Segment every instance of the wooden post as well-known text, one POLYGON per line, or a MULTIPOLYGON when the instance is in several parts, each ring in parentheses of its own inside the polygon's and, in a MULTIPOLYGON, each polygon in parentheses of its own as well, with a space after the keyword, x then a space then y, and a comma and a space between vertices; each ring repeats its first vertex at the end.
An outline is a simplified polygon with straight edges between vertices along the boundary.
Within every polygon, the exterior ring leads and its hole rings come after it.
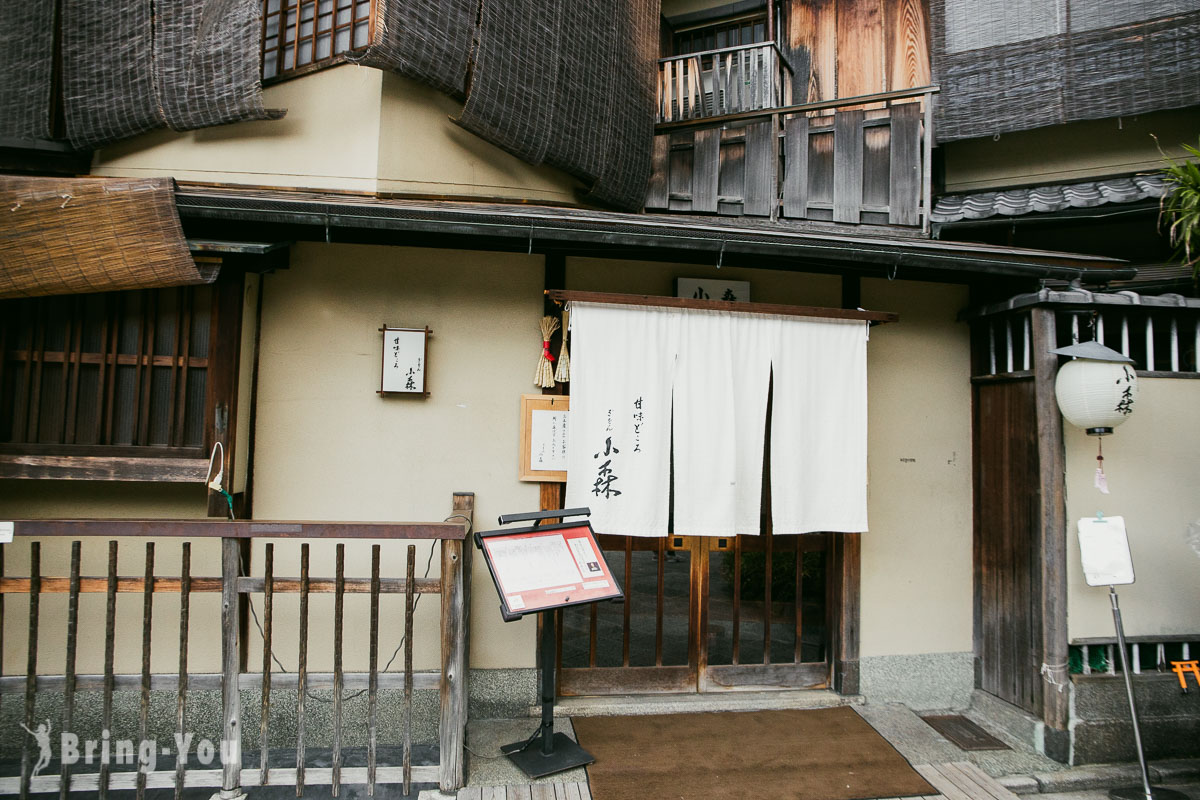
POLYGON ((240 700, 238 687, 240 656, 237 580, 239 576, 239 539, 225 536, 222 540, 222 703, 223 728, 221 754, 223 769, 221 800, 243 797, 240 786, 241 754, 240 700))
POLYGON ((861 533, 832 533, 827 555, 832 561, 832 604, 831 637, 833 677, 833 687, 840 695, 858 695, 860 686, 859 653, 861 533))
POLYGON ((1058 357, 1050 352, 1057 344, 1055 313, 1052 308, 1033 308, 1031 312, 1039 468, 1039 484, 1041 488, 1041 513, 1038 521, 1041 552, 1041 624, 1043 699, 1043 719, 1047 726, 1045 745, 1046 755, 1065 763, 1069 756, 1069 697, 1066 571, 1067 561, 1065 489, 1065 461, 1062 420, 1055 397, 1054 383, 1058 367, 1058 357))
MULTIPOLYGON (((442 669, 440 687, 440 766, 439 787, 444 792, 451 792, 464 785, 464 751, 468 704, 468 667, 470 555, 474 545, 468 539, 460 540, 441 540, 441 627, 442 669)), ((455 493, 452 513, 465 519, 469 526, 473 518, 474 493, 455 493)))

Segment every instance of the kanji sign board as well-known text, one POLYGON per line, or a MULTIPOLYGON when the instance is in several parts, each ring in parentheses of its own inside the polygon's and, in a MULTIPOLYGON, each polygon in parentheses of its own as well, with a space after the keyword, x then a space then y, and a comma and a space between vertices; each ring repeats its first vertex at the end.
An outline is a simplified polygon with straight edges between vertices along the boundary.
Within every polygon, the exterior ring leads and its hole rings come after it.
POLYGON ((501 612, 505 621, 514 621, 525 614, 598 601, 622 598, 622 593, 596 543, 589 523, 567 522, 519 529, 504 529, 477 533, 477 544, 481 547, 501 600, 501 612))

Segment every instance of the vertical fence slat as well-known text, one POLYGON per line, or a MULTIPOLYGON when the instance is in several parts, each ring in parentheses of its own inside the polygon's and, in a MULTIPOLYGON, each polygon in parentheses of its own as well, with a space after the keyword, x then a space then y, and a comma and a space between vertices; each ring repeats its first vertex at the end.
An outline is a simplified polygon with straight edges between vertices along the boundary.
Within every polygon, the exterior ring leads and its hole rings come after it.
POLYGON ((1147 317, 1145 328, 1146 354, 1146 370, 1151 371, 1155 370, 1154 324, 1152 317, 1147 317))
POLYGON ((105 299, 105 351, 101 361, 98 385, 98 407, 99 411, 98 432, 99 443, 108 444, 113 443, 114 403, 119 343, 120 315, 124 302, 122 293, 109 293, 105 299))
MULTIPOLYGON (((61 733, 73 732, 74 699, 76 687, 76 670, 78 630, 78 610, 80 585, 81 541, 72 542, 68 605, 66 655, 64 667, 64 684, 63 711, 61 733)), ((61 760, 60 800, 67 800, 70 781, 70 764, 61 760)))
MULTIPOLYGON (((29 594, 29 613, 24 721, 24 729, 31 734, 36 736, 34 724, 36 692, 38 631, 40 596, 40 542, 32 542, 30 547, 29 594)), ((29 743, 28 738, 22 738, 20 786, 20 799, 24 800, 28 797, 31 778, 29 743)))
POLYGON ((772 603, 773 561, 773 535, 766 535, 765 540, 764 579, 764 592, 763 615, 764 628, 763 651, 763 664, 771 664, 772 603))
POLYGON ((1023 370, 1028 371, 1032 369, 1032 343, 1031 316, 1026 313, 1023 318, 1023 370))
POLYGON ((734 549, 733 605, 732 620, 732 664, 737 666, 740 662, 740 631, 741 593, 742 551, 742 541, 740 536, 735 538, 734 549))
MULTIPOLYGON (((154 587, 154 542, 145 542, 145 566, 143 588, 143 628, 141 681, 139 701, 139 741, 144 742, 149 740, 148 731, 151 673, 151 641, 154 587)), ((143 800, 145 792, 148 765, 139 764, 136 781, 136 800, 143 800)))
POLYGON ((343 665, 342 661, 344 598, 344 544, 339 542, 336 546, 335 571, 334 652, 333 743, 332 762, 332 781, 331 794, 335 797, 339 796, 341 779, 341 774, 343 722, 342 717, 343 665))
MULTIPOLYGON (((114 662, 118 545, 113 539, 109 544, 109 557, 106 596, 104 682, 102 705, 102 736, 107 737, 112 728, 112 709, 114 685, 114 662)), ((99 800, 106 800, 109 782, 110 766, 107 759, 103 759, 100 764, 99 781, 99 800)))
POLYGON ((405 606, 404 661, 405 676, 404 683, 404 726, 403 749, 403 790, 406 797, 410 795, 412 762, 412 711, 413 689, 413 621, 415 606, 415 546, 410 544, 407 548, 405 606))
POLYGON ((1176 373, 1180 371, 1180 352, 1178 330, 1178 320, 1173 316, 1170 320, 1169 334, 1170 344, 1170 355, 1171 371, 1176 373))
POLYGON ((370 600, 368 714, 368 796, 374 796, 376 776, 377 741, 378 684, 379 597, 380 591, 380 546, 375 544, 372 548, 372 562, 370 600))
POLYGON ((803 616, 802 610, 803 606, 802 600, 803 582, 803 560, 804 552, 801 547, 801 540, 797 539, 795 543, 795 567, 794 606, 795 622, 794 661, 798 664, 803 662, 802 644, 803 616))
POLYGON ((222 695, 223 739, 221 749, 223 770, 222 781, 222 794, 229 797, 240 789, 241 752, 240 698, 238 685, 240 660, 239 617, 239 594, 237 588, 237 580, 240 574, 240 556, 239 539, 232 537, 222 537, 222 695))
POLYGON ((1123 315, 1121 321, 1121 353, 1127 357, 1130 355, 1130 345, 1129 322, 1128 317, 1123 315))
POLYGON ((296 795, 301 797, 303 793, 305 774, 305 708, 307 673, 307 658, 309 611, 309 543, 303 543, 301 547, 298 664, 297 748, 296 753, 296 795))
POLYGON ((624 566, 625 572, 625 588, 626 598, 623 604, 622 662, 623 666, 630 666, 631 611, 633 592, 633 576, 632 559, 633 555, 632 542, 632 537, 626 537, 625 562, 624 566))
POLYGON ((666 538, 660 538, 657 542, 657 580, 655 634, 655 664, 661 667, 663 663, 663 625, 665 598, 664 580, 665 576, 665 562, 668 551, 666 538))
POLYGON ((264 584, 263 657, 260 721, 260 785, 265 786, 269 784, 269 749, 268 725, 270 710, 271 666, 273 614, 273 543, 266 543, 265 547, 264 584))
MULTIPOLYGON (((179 648, 178 682, 176 704, 176 733, 181 743, 183 741, 186 711, 186 697, 188 681, 188 657, 191 579, 191 542, 183 542, 182 549, 180 596, 179 648)), ((175 799, 180 800, 183 791, 185 780, 186 752, 176 752, 175 799)))
POLYGON ((1011 317, 1007 317, 1004 322, 1005 326, 1006 354, 1006 371, 1011 374, 1014 370, 1014 345, 1012 319, 1011 317))

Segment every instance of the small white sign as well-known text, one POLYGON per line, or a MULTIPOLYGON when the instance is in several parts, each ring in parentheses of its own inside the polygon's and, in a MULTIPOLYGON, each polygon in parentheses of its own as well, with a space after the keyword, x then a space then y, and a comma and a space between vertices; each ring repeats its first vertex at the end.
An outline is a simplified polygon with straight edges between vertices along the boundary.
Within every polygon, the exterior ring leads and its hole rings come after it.
POLYGON ((677 279, 677 297, 691 299, 736 302, 750 302, 750 283, 746 281, 733 281, 687 278, 681 277, 677 279))
POLYGON ((530 469, 537 471, 563 471, 567 469, 568 411, 533 410, 530 432, 530 469))
POLYGON ((0 543, 11 543, 13 540, 15 523, 11 521, 0 521, 0 543))
POLYGON ((427 331, 423 329, 405 329, 384 327, 383 333, 382 376, 381 389, 382 393, 398 393, 425 394, 426 352, 426 343, 427 331))
POLYGON ((1078 524, 1078 533, 1082 564, 1088 586, 1106 586, 1130 584, 1135 582, 1134 571, 1123 517, 1081 518, 1078 524))

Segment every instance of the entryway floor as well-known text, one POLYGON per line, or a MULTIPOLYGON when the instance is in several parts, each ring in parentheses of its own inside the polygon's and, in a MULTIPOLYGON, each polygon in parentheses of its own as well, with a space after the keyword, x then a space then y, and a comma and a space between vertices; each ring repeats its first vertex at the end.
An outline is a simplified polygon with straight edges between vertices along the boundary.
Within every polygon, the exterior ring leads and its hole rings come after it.
MULTIPOLYGON (((1003 731, 988 729, 1014 747, 1010 750, 965 752, 944 738, 907 707, 898 704, 864 705, 859 698, 843 697, 831 692, 800 691, 796 692, 739 692, 716 695, 648 696, 609 698, 561 698, 556 705, 555 729, 575 738, 569 716, 756 710, 767 708, 810 708, 850 705, 942 792, 929 800, 1013 800, 1013 795, 1038 795, 1037 800, 1107 800, 1108 789, 1141 785, 1137 764, 1100 765, 1068 768, 1004 737, 1003 731), (971 789, 972 781, 989 784, 971 789)), ((538 729, 539 717, 499 720, 472 720, 468 727, 467 788, 458 792, 457 800, 591 800, 585 767, 532 781, 498 751, 501 745, 525 740, 538 729)), ((1187 759, 1150 763, 1151 783, 1182 791, 1193 800, 1200 800, 1200 759, 1187 759)), ((456 796, 427 791, 421 793, 422 800, 444 800, 456 796)), ((753 787, 747 787, 746 798, 754 797, 753 787)), ((975 719, 986 727, 986 720, 975 719)))

